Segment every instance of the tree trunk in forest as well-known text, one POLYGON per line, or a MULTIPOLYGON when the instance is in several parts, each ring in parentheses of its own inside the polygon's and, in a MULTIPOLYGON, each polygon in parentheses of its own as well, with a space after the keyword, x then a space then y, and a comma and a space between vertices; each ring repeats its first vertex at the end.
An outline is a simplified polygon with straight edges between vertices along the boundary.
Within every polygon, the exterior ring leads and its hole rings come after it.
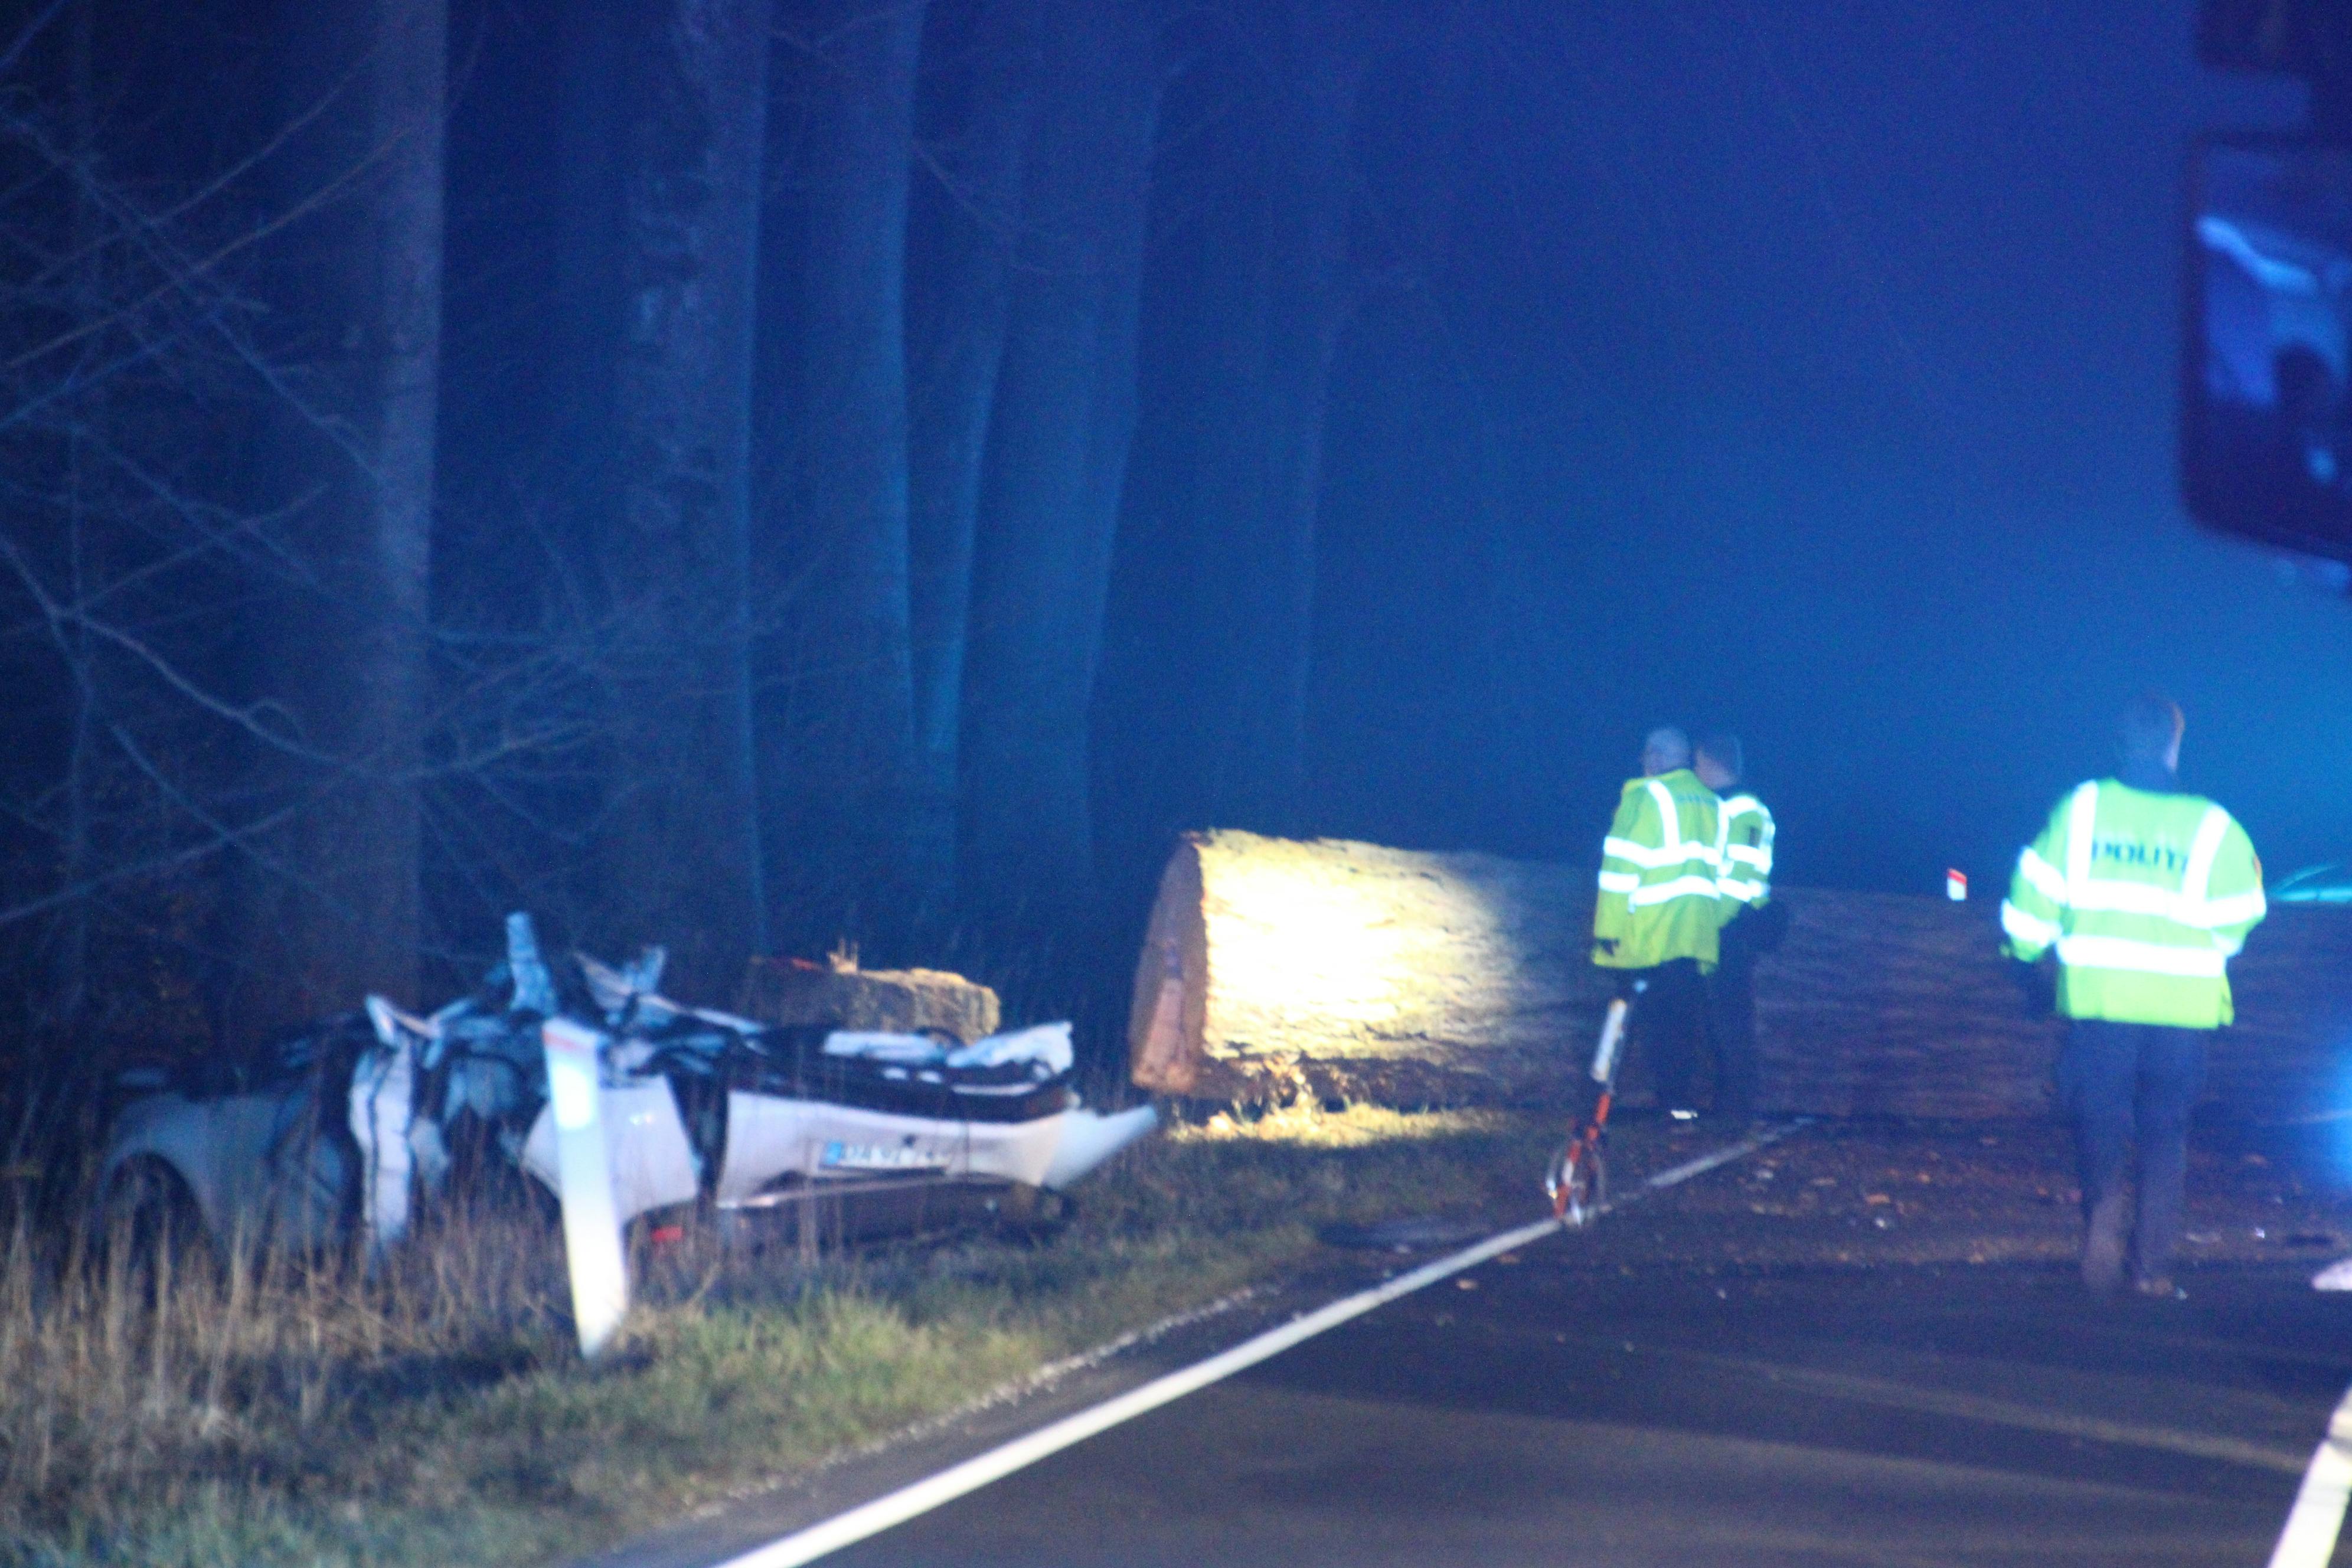
POLYGON ((624 247, 626 146, 639 95, 629 56, 642 44, 649 47, 664 6, 639 7, 625 0, 567 0, 561 9, 555 43, 554 281, 548 417, 556 483, 580 527, 578 548, 592 553, 613 480, 614 364, 625 326, 624 247))
MULTIPOLYGON (((66 890, 83 887, 98 864, 96 805, 104 790, 100 734, 109 682, 96 639, 77 623, 60 633, 71 696, 58 883, 66 890)), ((70 604, 85 605, 104 570, 93 520, 91 447, 105 443, 106 402, 103 391, 93 387, 74 399, 66 450, 67 584, 70 604)), ((61 910, 52 934, 47 1025, 68 1031, 81 1022, 89 996, 93 930, 91 900, 78 895, 61 910)), ((69 19, 67 73, 72 162, 79 170, 89 171, 98 154, 93 68, 97 0, 76 0, 69 19)), ((79 258, 73 276, 74 313, 79 325, 95 326, 105 308, 98 216, 89 189, 78 184, 70 204, 65 250, 79 258)))
POLYGON ((1111 548, 1136 410, 1136 335, 1149 174, 1159 94, 1152 7, 1051 0, 1040 6, 1041 80, 1047 83, 1024 162, 1020 265, 987 454, 967 673, 962 757, 967 817, 962 883, 968 900, 1042 921, 1080 907, 1092 884, 1087 725, 1107 597, 1111 548))
POLYGON ((1231 754, 1255 760, 1232 804, 1216 820, 1262 821, 1274 832, 1295 827, 1303 781, 1307 696, 1312 660, 1316 550, 1329 378, 1337 344, 1358 291, 1349 258, 1349 224, 1355 189, 1350 155, 1357 103, 1379 39, 1352 0, 1292 0, 1289 74, 1275 118, 1275 143, 1284 153, 1267 208, 1270 298, 1261 374, 1267 420, 1263 435, 1265 491, 1255 526, 1235 543, 1257 543, 1232 581, 1246 589, 1231 608, 1243 617, 1235 646, 1242 654, 1223 742, 1231 754))
POLYGON ((969 10, 936 9, 923 54, 956 63, 932 88, 919 138, 931 151, 936 178, 919 187, 913 209, 909 306, 910 516, 910 612, 918 745, 923 774, 911 824, 918 868, 927 888, 953 892, 959 742, 983 462, 1008 322, 1012 253, 1020 222, 1020 163, 1037 89, 1031 26, 1034 0, 985 0, 969 10))
POLYGON ((288 77, 282 201, 289 210, 316 202, 279 237, 277 274, 286 297, 275 315, 312 334, 283 348, 277 420, 284 497, 296 503, 283 529, 288 572, 250 617, 258 628, 254 735, 266 781, 293 812, 282 831, 247 840, 244 969, 232 986, 231 1017, 246 1031, 356 1005, 372 990, 414 1005, 421 931, 419 877, 421 738, 427 679, 429 575, 441 301, 446 0, 319 0, 287 5, 277 27, 288 77))
MULTIPOLYGON (((1583 867, 1218 833, 1188 837, 1168 867, 1136 973, 1129 1036, 1134 1081, 1155 1090, 1206 1100, 1259 1101, 1336 1096, 1393 1104, 1491 1102, 1558 1097, 1586 1063, 1612 984, 1589 960, 1594 873, 1583 867)), ((2001 957, 1995 906, 1902 895, 1776 889, 1792 915, 1785 945, 1760 962, 1756 985, 1764 1107, 1780 1114, 1990 1118, 2046 1115, 2062 1022, 2030 1011, 2001 957)), ((2239 1024, 2215 1037, 2208 1100, 2225 1114, 2270 1119, 2316 1114, 2340 1105, 2336 1045, 2352 1026, 2352 1003, 2338 980, 2352 961, 2352 911, 2291 905, 2274 910, 2231 967, 2239 1024)), ((1647 1068, 1637 1035, 1622 1085, 1629 1100, 1647 1093, 1647 1068)))
POLYGON ((1202 616, 1220 634, 1209 662, 1216 675, 1210 730, 1217 754, 1227 761, 1208 790, 1208 819, 1281 833, 1293 827, 1303 774, 1307 697, 1312 647, 1316 529, 1322 476, 1322 437, 1332 355, 1355 291, 1348 268, 1348 225, 1354 191, 1349 156, 1355 102, 1375 44, 1372 30, 1338 0, 1292 0, 1284 17, 1288 31, 1267 54, 1280 62, 1281 79, 1267 100, 1262 156, 1253 171, 1257 224, 1243 230, 1250 300, 1234 323, 1246 336, 1232 349, 1234 392, 1206 447, 1201 488, 1203 559, 1195 575, 1213 572, 1221 590, 1202 616))
POLYGON ((1186 215, 1154 258, 1150 278, 1152 426, 1138 456, 1154 481, 1122 511, 1112 615, 1137 629, 1107 655, 1097 721, 1121 733, 1121 746, 1101 761, 1099 787, 1128 803, 1129 852, 1160 853, 1172 826, 1207 821, 1276 833, 1294 828, 1302 788, 1327 387, 1337 342, 1360 293, 1349 251, 1358 180, 1352 157, 1356 99, 1388 26, 1333 0, 1291 0, 1249 15, 1246 46, 1217 50, 1181 82, 1169 111, 1199 128, 1165 138, 1171 208, 1186 215), (1167 689, 1181 669, 1181 698, 1167 689))
POLYGON ((609 482, 596 554, 614 630, 607 656, 617 777, 604 844, 614 940, 667 943, 683 993, 723 989, 765 942, 748 662, 749 484, 754 317, 766 108, 770 0, 669 0, 632 18, 626 53, 620 295, 609 482))
POLYGON ((905 355, 906 255, 916 74, 925 6, 919 2, 877 7, 866 0, 814 0, 794 8, 795 47, 807 52, 809 89, 797 158, 794 318, 786 323, 788 393, 777 404, 786 426, 772 436, 772 448, 789 454, 767 544, 791 552, 790 630, 778 639, 781 666, 763 788, 770 802, 778 912, 845 914, 852 930, 886 947, 905 938, 918 894, 908 832, 921 776, 916 750, 909 596, 908 400, 905 355))

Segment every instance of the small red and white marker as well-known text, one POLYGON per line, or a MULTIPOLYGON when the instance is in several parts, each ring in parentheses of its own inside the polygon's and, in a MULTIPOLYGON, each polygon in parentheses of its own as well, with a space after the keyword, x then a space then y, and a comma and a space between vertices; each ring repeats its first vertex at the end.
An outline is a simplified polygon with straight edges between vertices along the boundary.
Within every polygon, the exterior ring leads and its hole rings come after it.
POLYGON ((1968 895, 1968 879, 1965 873, 1954 868, 1948 868, 1946 875, 1946 889, 1948 899, 1954 902, 1966 901, 1968 895))

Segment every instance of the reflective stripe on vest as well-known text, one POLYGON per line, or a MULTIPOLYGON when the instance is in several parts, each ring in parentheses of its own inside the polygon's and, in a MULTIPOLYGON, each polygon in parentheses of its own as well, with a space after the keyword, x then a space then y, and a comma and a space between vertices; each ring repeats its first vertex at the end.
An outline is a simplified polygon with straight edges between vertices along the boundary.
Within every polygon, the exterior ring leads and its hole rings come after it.
POLYGON ((2224 976, 2227 955, 2218 948, 2175 945, 2105 936, 2064 934, 2056 938, 2058 962, 2070 968, 2094 968, 2187 977, 2220 979, 2224 976))
POLYGON ((1769 813, 1756 797, 1743 793, 1724 801, 1718 819, 1717 847, 1718 895, 1742 904, 1751 904, 1767 896, 1773 862, 1772 834, 1769 813), (1760 842, 1755 845, 1731 843, 1733 826, 1737 818, 1748 816, 1762 817, 1760 842))
POLYGON ((1660 813, 1662 827, 1662 850, 1671 853, 1678 851, 1682 841, 1679 827, 1679 815, 1671 793, 1663 783, 1652 778, 1646 786, 1660 813))
POLYGON ((1666 902, 1680 897, 1702 897, 1712 900, 1718 895, 1717 880, 1712 876, 1689 875, 1667 882, 1638 888, 1629 893, 1629 906, 1637 908, 1666 902))
POLYGON ((1626 860, 1647 868, 1663 868, 1680 866, 1693 859, 1708 860, 1709 857, 1698 847, 1674 843, 1654 849, 1631 840, 1612 837, 1604 839, 1603 855, 1626 860))
POLYGON ((2004 900, 2000 909, 2000 920, 2005 934, 2032 948, 2046 947, 2059 939, 2062 931, 2056 923, 2042 920, 2018 908, 2011 902, 2004 900))

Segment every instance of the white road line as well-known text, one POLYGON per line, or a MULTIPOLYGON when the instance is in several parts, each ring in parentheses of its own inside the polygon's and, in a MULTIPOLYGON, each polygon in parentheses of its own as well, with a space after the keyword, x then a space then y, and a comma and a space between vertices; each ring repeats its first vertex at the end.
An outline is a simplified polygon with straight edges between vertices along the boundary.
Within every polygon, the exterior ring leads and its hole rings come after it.
POLYGON ((1736 1144, 1729 1145, 1648 1178, 1644 1184, 1646 1189, 1655 1190, 1672 1186, 1751 1153, 1811 1124, 1811 1119, 1799 1119, 1777 1127, 1766 1129, 1736 1144))
MULTIPOLYGON (((795 1568, 950 1502, 1099 1433, 1193 1393, 1378 1307, 1564 1228, 1549 1218, 1496 1234, 1459 1251, 1306 1314, 1219 1353, 1057 1421, 874 1500, 714 1565, 718 1568, 795 1568)), ((1758 1150, 1804 1125, 1800 1122, 1771 1129, 1647 1179, 1644 1185, 1610 1205, 1620 1208, 1652 1191, 1663 1190, 1758 1150)))
POLYGON ((2326 1434, 2313 1454, 2294 1502, 2269 1562, 2269 1568, 2324 1568, 2333 1555, 2352 1491, 2352 1388, 2348 1388, 2331 1416, 2326 1434))

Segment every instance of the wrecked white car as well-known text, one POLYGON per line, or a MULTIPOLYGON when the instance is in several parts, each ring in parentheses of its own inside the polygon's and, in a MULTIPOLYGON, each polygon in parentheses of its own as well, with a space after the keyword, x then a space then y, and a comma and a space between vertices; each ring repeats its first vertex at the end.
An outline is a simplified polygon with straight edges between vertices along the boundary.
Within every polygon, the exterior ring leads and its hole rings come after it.
POLYGON ((577 957, 560 988, 525 916, 509 921, 509 955, 476 994, 420 1018, 377 1000, 278 1044, 255 1061, 127 1083, 141 1094, 115 1118, 100 1175, 108 1219, 149 1227, 199 1226, 213 1237, 264 1235, 299 1247, 356 1237, 382 1248, 406 1234, 415 1204, 444 1191, 470 1157, 520 1171, 552 1193, 557 1162, 541 1023, 559 1014, 600 1032, 600 1118, 609 1131, 615 1208, 622 1222, 688 1205, 739 1217, 824 1195, 886 1194, 945 1184, 1063 1191, 1154 1125, 1149 1106, 1104 1116, 1079 1104, 1068 1024, 1050 1024, 974 1041, 809 1027, 775 1028, 660 996, 658 949, 624 969, 577 957))

